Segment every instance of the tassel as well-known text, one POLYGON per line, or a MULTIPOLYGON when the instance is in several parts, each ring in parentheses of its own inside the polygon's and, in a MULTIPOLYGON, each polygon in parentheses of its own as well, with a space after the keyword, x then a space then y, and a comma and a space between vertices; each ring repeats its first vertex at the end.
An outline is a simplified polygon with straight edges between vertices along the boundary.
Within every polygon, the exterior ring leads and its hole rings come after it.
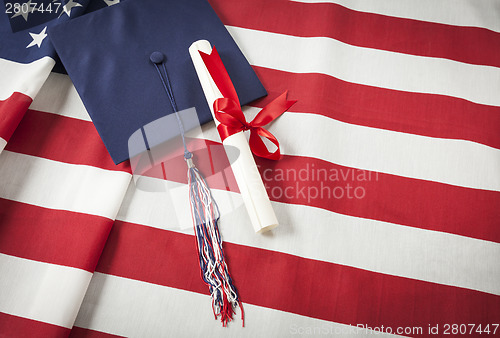
POLYGON ((224 327, 232 320, 235 313, 234 308, 239 305, 242 311, 242 321, 243 319, 243 309, 238 296, 237 290, 233 284, 224 256, 222 245, 222 240, 218 228, 218 224, 220 216, 218 207, 205 180, 196 167, 193 162, 191 153, 185 153, 185 157, 188 167, 188 175, 189 195, 194 228, 199 256, 199 262, 203 281, 208 285, 212 300, 212 307, 215 318, 221 317, 221 321, 224 327))
POLYGON ((150 56, 150 61, 154 64, 176 117, 181 135, 184 148, 184 155, 188 168, 188 176, 189 196, 191 207, 191 212, 198 251, 199 261, 201 272, 201 277, 208 286, 211 295, 213 312, 216 320, 220 315, 224 328, 235 313, 234 308, 239 305, 242 312, 242 321, 244 327, 244 317, 243 308, 238 296, 237 290, 234 286, 225 261, 218 225, 220 216, 218 207, 205 180, 193 163, 193 154, 187 150, 184 127, 180 118, 165 64, 165 55, 160 52, 153 52, 150 56))

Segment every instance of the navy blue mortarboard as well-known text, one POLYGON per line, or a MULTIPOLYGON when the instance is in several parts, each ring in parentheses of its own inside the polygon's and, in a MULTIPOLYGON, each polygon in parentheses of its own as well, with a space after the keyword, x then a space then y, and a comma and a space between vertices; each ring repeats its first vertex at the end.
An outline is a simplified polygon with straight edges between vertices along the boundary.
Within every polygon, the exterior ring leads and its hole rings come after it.
POLYGON ((179 110, 195 107, 201 124, 213 120, 191 60, 188 49, 192 42, 202 39, 208 40, 217 48, 237 92, 241 104, 245 104, 267 94, 251 67, 209 4, 204 0, 160 1, 152 0, 129 0, 122 3, 91 13, 49 29, 49 36, 111 156, 115 164, 129 159, 128 140, 131 135, 145 125, 173 112, 150 59, 152 52, 159 51, 165 56, 164 64, 168 71, 173 93, 179 110))

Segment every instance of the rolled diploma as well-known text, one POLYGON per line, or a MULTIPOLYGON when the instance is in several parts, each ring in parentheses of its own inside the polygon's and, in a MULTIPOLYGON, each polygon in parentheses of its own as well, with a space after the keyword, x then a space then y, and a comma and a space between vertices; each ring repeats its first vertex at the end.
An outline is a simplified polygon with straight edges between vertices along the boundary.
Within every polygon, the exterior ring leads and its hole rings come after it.
MULTIPOLYGON (((278 226, 278 222, 254 159, 244 132, 238 132, 226 138, 223 142, 224 146, 236 147, 240 153, 226 151, 233 172, 243 200, 250 218, 251 222, 256 233, 262 233, 272 229, 278 226)), ((189 51, 199 79, 216 125, 220 124, 214 116, 213 104, 216 99, 223 97, 209 73, 198 51, 210 54, 212 49, 210 43, 205 40, 198 40, 190 46, 189 51)))

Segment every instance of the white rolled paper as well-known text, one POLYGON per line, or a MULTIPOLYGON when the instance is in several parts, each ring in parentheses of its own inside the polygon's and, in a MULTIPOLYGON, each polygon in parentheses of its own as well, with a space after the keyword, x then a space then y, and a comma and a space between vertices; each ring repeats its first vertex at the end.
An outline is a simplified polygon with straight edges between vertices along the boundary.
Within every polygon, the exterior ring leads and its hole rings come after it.
MULTIPOLYGON (((244 132, 238 132, 226 138, 223 142, 224 146, 234 147, 238 149, 239 153, 232 151, 225 150, 231 164, 231 168, 233 172, 254 229, 256 233, 262 233, 272 229, 278 226, 278 222, 254 159, 244 132)), ((199 51, 210 54, 212 50, 210 43, 205 40, 200 40, 195 42, 190 46, 189 51, 199 79, 215 122, 218 126, 219 123, 214 115, 213 106, 214 101, 223 97, 212 78, 201 57, 199 51)))

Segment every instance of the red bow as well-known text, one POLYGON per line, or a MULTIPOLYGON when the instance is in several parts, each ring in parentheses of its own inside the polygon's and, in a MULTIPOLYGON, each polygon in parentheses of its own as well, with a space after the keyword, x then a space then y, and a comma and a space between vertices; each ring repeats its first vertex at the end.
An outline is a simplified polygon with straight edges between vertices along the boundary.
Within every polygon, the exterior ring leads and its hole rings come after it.
POLYGON ((282 114, 293 105, 296 101, 286 101, 287 91, 264 107, 250 123, 247 122, 243 113, 234 87, 221 60, 215 47, 210 55, 200 52, 200 54, 209 72, 223 97, 216 100, 213 105, 214 114, 219 123, 218 130, 221 137, 222 141, 229 136, 241 131, 250 130, 250 135, 249 144, 252 151, 255 155, 266 158, 276 160, 280 158, 280 152, 279 143, 275 136, 265 129, 263 127, 275 119, 282 114), (274 152, 270 152, 261 137, 266 138, 274 144, 277 148, 274 152))

